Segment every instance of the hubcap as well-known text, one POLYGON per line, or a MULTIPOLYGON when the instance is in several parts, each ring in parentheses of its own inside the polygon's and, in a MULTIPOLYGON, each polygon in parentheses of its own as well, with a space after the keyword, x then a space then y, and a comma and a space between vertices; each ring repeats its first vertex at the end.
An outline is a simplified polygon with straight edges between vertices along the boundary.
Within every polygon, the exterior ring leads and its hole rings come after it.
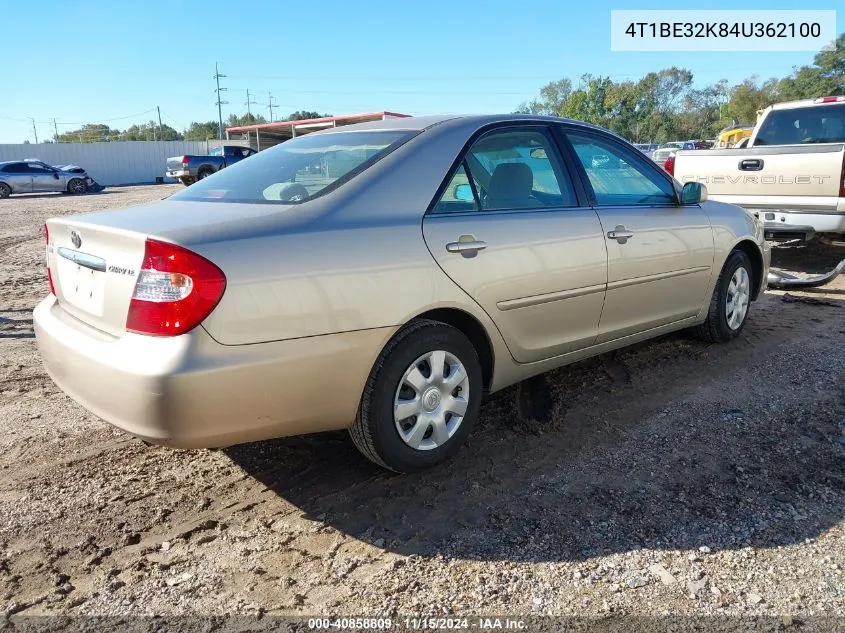
POLYGON ((728 326, 733 330, 737 330, 742 324, 746 316, 750 299, 750 279, 747 271, 744 267, 740 267, 734 272, 729 285, 726 300, 726 317, 728 326))
POLYGON ((469 395, 469 380, 466 370, 461 362, 453 353, 437 350, 422 355, 405 371, 395 395, 394 406, 394 423, 400 437, 409 446, 417 450, 431 450, 445 444, 458 430, 468 407, 469 395))

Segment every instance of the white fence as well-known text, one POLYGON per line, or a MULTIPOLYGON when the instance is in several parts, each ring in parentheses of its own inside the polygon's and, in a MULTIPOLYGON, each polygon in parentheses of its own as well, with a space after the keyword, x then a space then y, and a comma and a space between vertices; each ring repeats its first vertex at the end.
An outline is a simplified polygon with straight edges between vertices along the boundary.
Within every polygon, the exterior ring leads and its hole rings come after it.
POLYGON ((226 143, 237 145, 248 145, 245 141, 141 141, 86 143, 8 144, 0 144, 0 162, 33 158, 53 165, 74 164, 83 167, 95 181, 105 186, 125 184, 153 183, 164 175, 167 158, 186 154, 204 155, 211 149, 226 143))

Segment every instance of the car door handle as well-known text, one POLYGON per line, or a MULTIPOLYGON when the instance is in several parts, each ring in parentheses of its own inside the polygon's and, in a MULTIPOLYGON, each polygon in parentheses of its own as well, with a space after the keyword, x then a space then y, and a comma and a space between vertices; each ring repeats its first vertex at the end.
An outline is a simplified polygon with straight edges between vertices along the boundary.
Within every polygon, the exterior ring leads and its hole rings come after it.
POLYGON ((606 234, 609 239, 617 240, 621 244, 626 243, 628 239, 632 238, 635 234, 633 232, 629 231, 623 226, 620 225, 606 234))
POLYGON ((764 163, 763 159, 744 159, 739 162, 739 169, 747 171, 759 171, 763 169, 764 163))
POLYGON ((461 253, 467 255, 474 254, 481 250, 485 249, 487 246, 486 242, 473 239, 468 240, 460 240, 456 242, 451 242, 446 244, 446 250, 451 253, 461 253))

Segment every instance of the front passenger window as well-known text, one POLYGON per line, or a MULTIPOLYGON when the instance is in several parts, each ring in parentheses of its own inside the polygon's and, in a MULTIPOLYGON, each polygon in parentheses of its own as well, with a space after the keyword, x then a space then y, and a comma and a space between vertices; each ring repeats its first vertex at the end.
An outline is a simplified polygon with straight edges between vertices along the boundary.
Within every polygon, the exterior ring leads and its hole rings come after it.
POLYGON ((567 132, 567 136, 583 166, 595 194, 597 206, 676 204, 676 194, 670 182, 646 164, 641 163, 633 153, 629 154, 620 146, 597 135, 575 132, 567 132))

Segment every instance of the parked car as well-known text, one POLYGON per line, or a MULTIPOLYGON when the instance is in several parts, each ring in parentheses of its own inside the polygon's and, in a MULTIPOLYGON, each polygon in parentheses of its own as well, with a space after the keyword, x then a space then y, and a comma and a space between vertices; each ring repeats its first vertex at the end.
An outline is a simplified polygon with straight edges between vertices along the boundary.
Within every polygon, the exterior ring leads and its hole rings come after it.
POLYGON ((530 114, 407 118, 357 124, 314 133, 280 144, 157 202, 145 206, 48 219, 46 255, 52 293, 34 309, 35 337, 48 373, 63 390, 106 421, 148 441, 180 447, 212 447, 302 433, 347 429, 361 452, 377 464, 402 473, 429 467, 455 453, 477 420, 482 396, 553 368, 685 327, 709 342, 730 342, 744 329, 750 304, 765 286, 770 254, 760 222, 736 206, 709 201, 699 182, 682 186, 623 139, 593 125, 530 114))
POLYGON ((27 160, 23 161, 9 161, 0 163, 0 198, 7 198, 12 194, 40 192, 58 192, 76 194, 86 193, 94 182, 85 172, 66 171, 36 160, 27 160))
POLYGON ((658 164, 662 165, 668 157, 672 155, 676 152, 683 149, 690 150, 695 150, 694 142, 688 141, 682 142, 670 142, 662 144, 652 154, 652 159, 658 164))
POLYGON ((187 186, 245 158, 253 155, 257 152, 251 148, 238 145, 226 145, 210 150, 207 156, 186 155, 168 158, 166 165, 166 176, 177 179, 187 186))
POLYGON ((745 147, 697 152, 679 152, 667 166, 683 182, 697 181, 706 184, 710 195, 714 199, 741 205, 764 220, 768 239, 782 241, 808 238, 820 233, 845 234, 845 108, 845 95, 776 104, 764 110, 745 147))
POLYGON ((659 146, 658 144, 635 144, 634 146, 639 150, 645 154, 650 156, 659 146))

